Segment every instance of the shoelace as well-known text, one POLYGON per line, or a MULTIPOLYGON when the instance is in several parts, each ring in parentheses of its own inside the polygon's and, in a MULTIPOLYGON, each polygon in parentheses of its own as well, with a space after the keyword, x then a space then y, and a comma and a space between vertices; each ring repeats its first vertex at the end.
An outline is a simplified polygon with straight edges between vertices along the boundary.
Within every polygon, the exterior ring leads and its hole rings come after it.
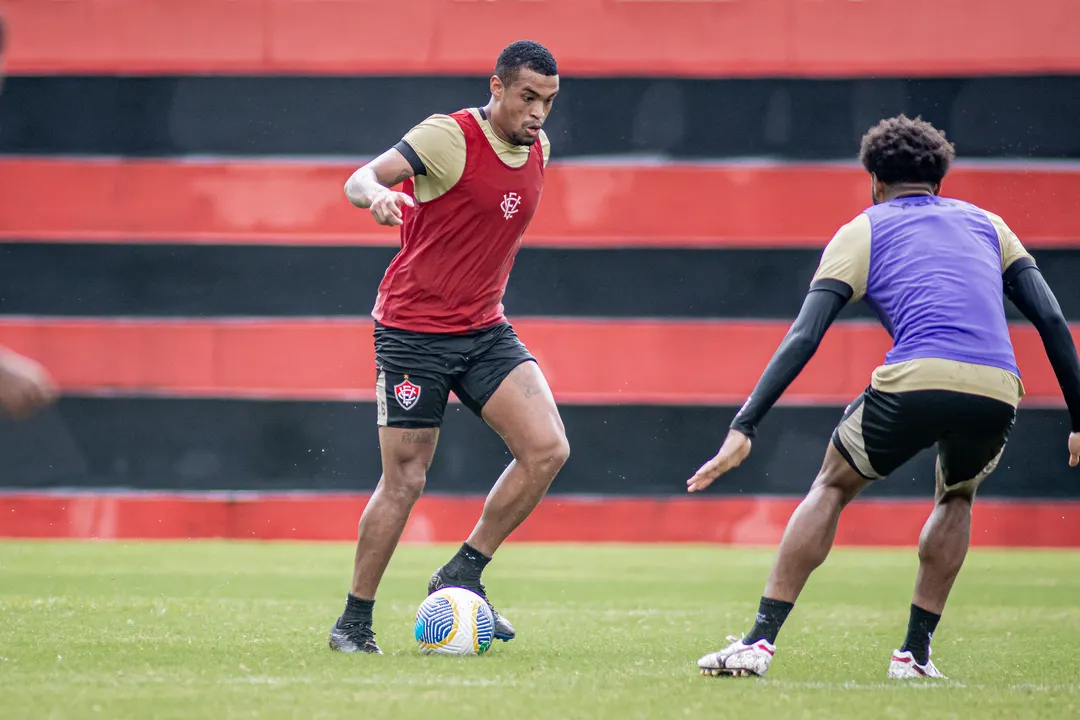
POLYGON ((375 637, 375 633, 368 622, 361 621, 339 621, 338 627, 350 635, 356 635, 365 640, 369 640, 374 641, 375 637))
MULTIPOLYGON (((487 596, 485 586, 480 582, 467 584, 462 582, 462 586, 475 592, 486 602, 491 610, 494 617, 496 618, 501 617, 490 601, 487 596)), ((447 580, 452 580, 448 576, 447 580)), ((443 584, 444 588, 447 585, 443 584)))
POLYGON ((494 617, 499 618, 500 616, 498 612, 487 597, 485 588, 482 583, 477 583, 475 589, 478 595, 482 597, 488 605, 494 617))

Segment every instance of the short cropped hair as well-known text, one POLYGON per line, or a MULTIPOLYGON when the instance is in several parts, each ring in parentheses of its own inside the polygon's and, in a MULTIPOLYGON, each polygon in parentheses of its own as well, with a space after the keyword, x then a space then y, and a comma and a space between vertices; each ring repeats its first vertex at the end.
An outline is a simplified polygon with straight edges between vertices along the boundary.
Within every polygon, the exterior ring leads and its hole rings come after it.
POLYGON ((557 64, 553 56, 542 44, 529 40, 520 40, 509 45, 500 53, 495 68, 495 73, 506 87, 512 85, 517 75, 521 69, 528 69, 541 75, 553 76, 558 74, 557 64))
POLYGON ((955 157, 955 148, 946 138, 944 132, 918 117, 912 119, 902 115, 882 120, 865 134, 862 139, 859 158, 865 169, 886 184, 911 183, 939 184, 947 173, 955 157))

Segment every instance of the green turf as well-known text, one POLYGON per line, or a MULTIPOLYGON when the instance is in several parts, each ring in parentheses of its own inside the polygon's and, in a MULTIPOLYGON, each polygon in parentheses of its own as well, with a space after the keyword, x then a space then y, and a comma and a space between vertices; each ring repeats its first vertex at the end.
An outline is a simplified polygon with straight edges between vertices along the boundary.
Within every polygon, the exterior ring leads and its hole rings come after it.
POLYGON ((837 551, 813 578, 780 637, 778 656, 766 680, 703 678, 696 673, 696 658, 721 646, 725 634, 745 630, 761 591, 773 550, 733 550, 707 547, 507 546, 484 577, 497 605, 516 625, 520 637, 509 644, 497 643, 485 657, 421 657, 412 640, 412 619, 431 571, 453 551, 448 547, 402 547, 391 566, 376 607, 376 630, 386 656, 344 656, 327 650, 326 631, 342 608, 353 548, 301 543, 0 543, 0 718, 462 717, 543 718, 776 717, 794 718, 1065 717, 1080 715, 1080 554, 1059 552, 972 552, 935 639, 935 661, 951 681, 897 686, 884 678, 890 652, 902 641, 916 562, 912 551, 837 551))

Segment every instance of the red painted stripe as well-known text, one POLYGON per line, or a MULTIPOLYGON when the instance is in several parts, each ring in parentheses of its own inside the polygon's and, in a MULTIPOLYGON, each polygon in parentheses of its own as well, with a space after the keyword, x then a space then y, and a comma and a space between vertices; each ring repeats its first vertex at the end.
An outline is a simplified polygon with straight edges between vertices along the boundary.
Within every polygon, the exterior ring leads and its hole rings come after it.
POLYGON ((11 71, 16 72, 194 73, 199 72, 398 74, 435 73, 486 74, 505 43, 526 27, 553 50, 565 75, 615 74, 705 76, 809 75, 892 75, 1079 71, 1080 55, 1074 31, 1080 24, 1080 14, 1072 0, 980 0, 975 12, 970 3, 906 0, 904 15, 896 16, 893 0, 769 0, 689 3, 594 0, 550 0, 546 2, 413 0, 399 4, 334 0, 186 0, 181 4, 143 0, 7 1, 0 3, 11 23, 11 71), (856 32, 856 28, 889 28, 892 32, 856 32), (579 28, 604 28, 603 32, 581 32, 579 28))
MULTIPOLYGON (((228 538, 242 540, 296 540, 347 541, 355 539, 356 523, 369 497, 363 494, 279 494, 198 495, 194 494, 0 493, 0 537, 41 538, 154 539, 228 538)), ((700 542, 742 545, 776 545, 798 500, 778 497, 700 498, 593 498, 548 496, 510 539, 516 542, 700 542)), ((1080 547, 1080 501, 1026 502, 983 499, 975 503, 971 544, 986 547, 1080 547)), ((835 543, 844 546, 914 546, 933 504, 927 500, 857 500, 842 515, 835 543)), ((482 509, 484 497, 423 496, 416 505, 402 539, 407 543, 459 542, 469 534, 482 509)))
MULTIPOLYGON (((25 240, 393 245, 399 241, 396 229, 378 227, 367 212, 351 207, 341 189, 355 165, 257 161, 204 162, 34 159, 0 159, 4 190, 0 195, 0 239, 25 240), (81 190, 56 203, 56 187, 66 187, 77 176, 81 190)), ((836 230, 866 207, 869 186, 866 173, 851 167, 795 165, 661 165, 649 166, 554 163, 548 172, 543 200, 526 236, 526 244, 574 247, 661 246, 708 247, 822 247, 836 230)), ((1030 247, 1080 247, 1080 169, 957 167, 945 182, 946 193, 977 203, 1003 216, 1030 247)))
MULTIPOLYGON (((10 319, 0 321, 0 343, 43 361, 68 393, 125 392, 207 396, 373 400, 374 364, 371 320, 354 318, 338 320, 154 320, 10 319)), ((768 321, 658 321, 525 318, 514 322, 516 330, 541 363, 559 401, 575 403, 742 404, 789 327, 788 323, 768 321)), ((883 329, 869 323, 843 322, 832 327, 812 361, 784 396, 782 403, 844 405, 860 392, 892 343, 883 329)), ((1036 331, 1025 323, 1013 326, 1014 344, 1027 391, 1024 406, 1061 405, 1061 393, 1036 331)), ((1074 335, 1080 344, 1080 326, 1074 326, 1074 335)))

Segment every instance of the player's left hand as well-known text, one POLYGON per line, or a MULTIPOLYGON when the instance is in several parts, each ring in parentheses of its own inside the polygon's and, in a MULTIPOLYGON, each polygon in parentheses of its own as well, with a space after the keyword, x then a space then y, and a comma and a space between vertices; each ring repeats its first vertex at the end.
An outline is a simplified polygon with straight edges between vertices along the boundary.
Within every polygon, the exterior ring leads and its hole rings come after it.
POLYGON ((688 492, 702 491, 712 484, 715 479, 742 463, 749 454, 751 449, 751 439, 737 430, 731 429, 728 434, 722 446, 716 456, 699 468, 695 474, 687 482, 688 492))
POLYGON ((403 224, 403 219, 401 207, 406 206, 413 208, 417 207, 414 201, 408 194, 385 189, 375 196, 369 209, 372 216, 378 224, 388 226, 398 226, 403 224))

